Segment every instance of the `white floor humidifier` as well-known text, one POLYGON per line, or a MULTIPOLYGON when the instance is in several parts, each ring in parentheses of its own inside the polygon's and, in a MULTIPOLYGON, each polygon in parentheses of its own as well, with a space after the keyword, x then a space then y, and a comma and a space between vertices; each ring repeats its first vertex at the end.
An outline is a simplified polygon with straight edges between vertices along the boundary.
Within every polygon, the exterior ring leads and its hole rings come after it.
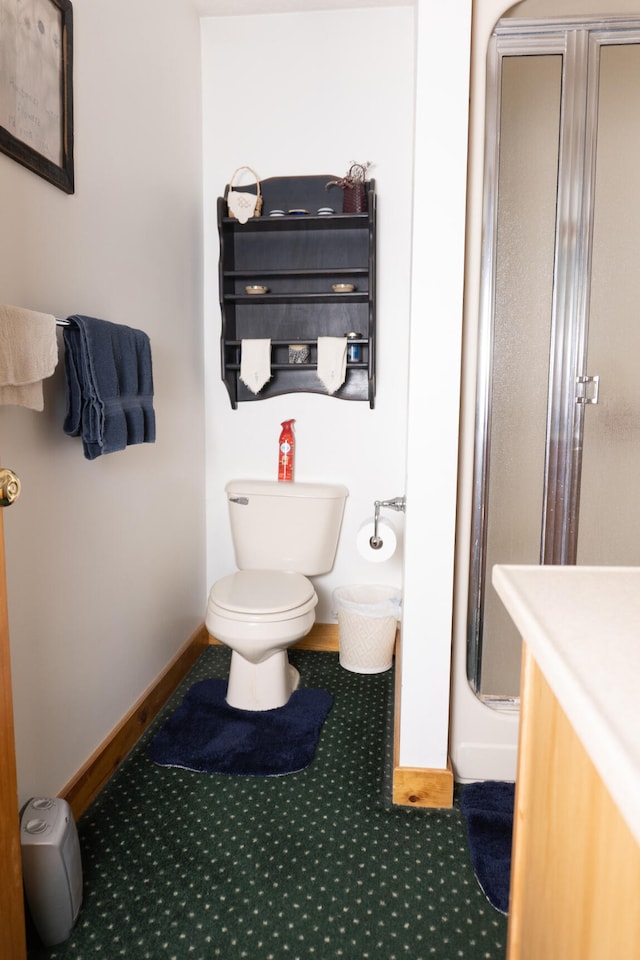
POLYGON ((20 828, 24 886, 31 917, 37 932, 45 945, 50 946, 61 943, 68 938, 78 916, 82 900, 82 864, 77 830, 69 804, 60 798, 32 798, 23 809, 20 828))

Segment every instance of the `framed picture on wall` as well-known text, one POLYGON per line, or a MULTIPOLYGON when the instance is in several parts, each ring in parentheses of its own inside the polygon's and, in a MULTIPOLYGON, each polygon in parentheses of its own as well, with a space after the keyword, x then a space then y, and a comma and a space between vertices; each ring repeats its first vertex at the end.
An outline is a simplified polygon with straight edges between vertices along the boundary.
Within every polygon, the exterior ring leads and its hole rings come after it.
POLYGON ((71 0, 0 0, 0 151, 22 164, 69 194, 74 193, 72 64, 73 56, 73 14, 71 0))

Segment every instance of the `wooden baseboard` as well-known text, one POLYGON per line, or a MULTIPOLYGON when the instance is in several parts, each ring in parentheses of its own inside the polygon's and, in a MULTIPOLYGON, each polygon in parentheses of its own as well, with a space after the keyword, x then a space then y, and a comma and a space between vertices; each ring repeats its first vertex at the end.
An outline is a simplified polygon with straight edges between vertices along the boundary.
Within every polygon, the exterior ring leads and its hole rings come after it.
POLYGON ((59 795, 69 803, 76 820, 80 817, 117 769, 208 644, 208 634, 202 624, 187 641, 162 673, 97 749, 59 795))
POLYGON ((338 624, 319 623, 315 623, 310 633, 295 645, 297 648, 322 652, 339 652, 338 628, 338 624))
POLYGON ((454 779, 451 761, 447 759, 447 769, 404 767, 399 765, 401 685, 401 634, 396 641, 395 705, 394 712, 394 735, 392 789, 392 804, 439 809, 450 809, 453 805, 454 779))
MULTIPOLYGON (((338 635, 338 625, 326 623, 315 623, 308 635, 294 645, 294 648, 310 650, 321 652, 338 652, 339 648, 338 635)), ((208 635, 210 643, 215 644, 221 643, 215 637, 208 635)))
POLYGON ((436 769, 393 766, 392 800, 393 804, 439 809, 450 809, 453 805, 453 797, 454 779, 451 763, 448 759, 447 769, 436 769))

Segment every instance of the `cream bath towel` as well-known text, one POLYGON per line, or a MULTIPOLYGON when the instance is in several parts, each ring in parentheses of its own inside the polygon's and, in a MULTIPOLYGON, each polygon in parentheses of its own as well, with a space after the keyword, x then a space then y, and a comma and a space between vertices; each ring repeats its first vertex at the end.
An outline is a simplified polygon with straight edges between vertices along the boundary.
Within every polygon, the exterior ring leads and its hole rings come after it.
POLYGON ((319 337, 317 341, 317 374, 329 394, 333 394, 344 382, 346 374, 347 338, 325 337, 319 337))
POLYGON ((271 339, 242 339, 241 344, 240 380, 256 395, 271 377, 271 339))
POLYGON ((41 412, 44 406, 42 380, 52 375, 58 362, 58 351, 56 335, 56 322, 54 316, 8 305, 0 305, 0 404, 21 405, 41 412))

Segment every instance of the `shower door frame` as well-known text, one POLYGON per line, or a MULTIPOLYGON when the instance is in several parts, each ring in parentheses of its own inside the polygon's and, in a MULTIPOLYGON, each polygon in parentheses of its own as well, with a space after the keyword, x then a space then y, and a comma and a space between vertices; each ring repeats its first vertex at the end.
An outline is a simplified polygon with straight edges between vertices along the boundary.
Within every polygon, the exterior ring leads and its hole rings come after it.
POLYGON ((467 677, 477 697, 494 705, 518 703, 518 696, 481 695, 481 679, 488 518, 487 509, 490 473, 494 311, 496 298, 496 266, 502 63, 505 56, 562 55, 556 216, 548 393, 539 563, 547 564, 571 564, 576 563, 583 431, 586 406, 598 400, 591 393, 586 366, 587 354, 598 115, 600 50, 604 45, 640 43, 640 19, 618 18, 579 18, 544 21, 500 20, 492 36, 487 54, 487 95, 485 156, 473 484, 467 627, 467 677))

